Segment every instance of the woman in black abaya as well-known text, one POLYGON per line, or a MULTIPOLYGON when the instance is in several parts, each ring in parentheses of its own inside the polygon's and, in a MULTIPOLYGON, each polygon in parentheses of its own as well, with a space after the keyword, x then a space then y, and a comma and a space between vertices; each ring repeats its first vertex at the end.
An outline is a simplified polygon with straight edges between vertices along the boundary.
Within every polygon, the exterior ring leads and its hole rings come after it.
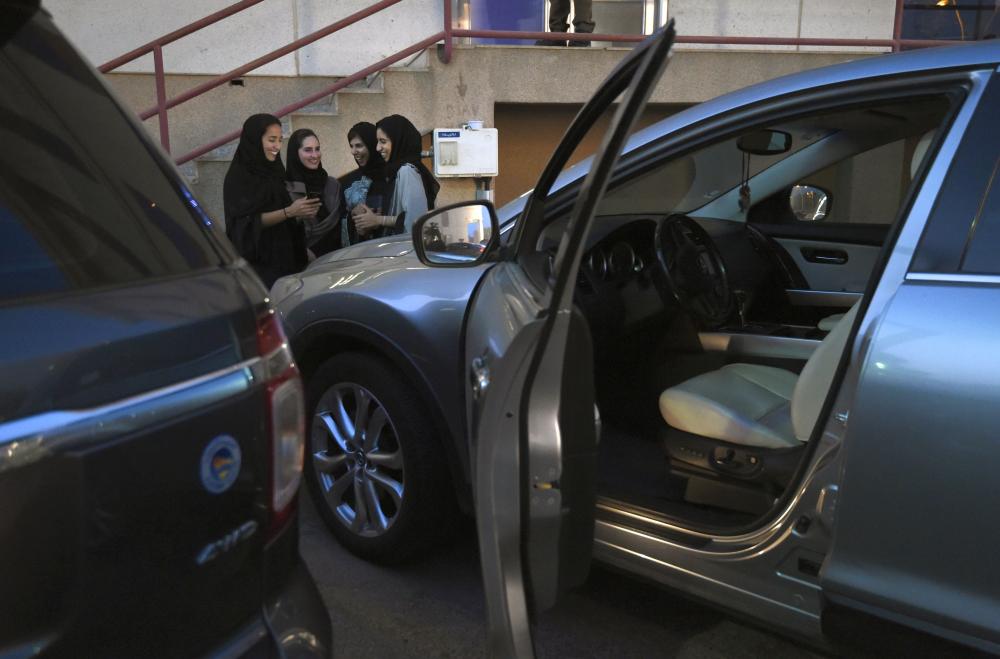
POLYGON ((249 262, 268 288, 281 276, 301 271, 308 262, 304 230, 300 220, 310 221, 315 217, 320 204, 319 200, 302 198, 292 201, 286 189, 284 168, 280 158, 281 136, 280 121, 272 115, 258 114, 248 118, 244 124, 238 147, 224 181, 224 207, 227 234, 239 253, 249 262))
POLYGON ((385 229, 392 233, 408 233, 415 221, 433 207, 440 185, 421 161, 421 135, 414 125, 402 115, 390 115, 376 123, 377 149, 385 161, 385 178, 389 200, 387 208, 380 213, 369 207, 359 207, 352 210, 353 220, 359 233, 385 229))

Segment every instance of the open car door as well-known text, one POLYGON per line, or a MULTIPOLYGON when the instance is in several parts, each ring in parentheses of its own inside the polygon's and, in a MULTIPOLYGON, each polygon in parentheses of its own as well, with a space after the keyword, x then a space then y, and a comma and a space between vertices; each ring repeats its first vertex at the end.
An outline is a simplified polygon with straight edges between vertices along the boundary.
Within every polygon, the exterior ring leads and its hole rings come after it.
POLYGON ((533 657, 532 615, 554 604, 561 592, 584 581, 588 573, 593 541, 598 423, 595 405, 591 340, 586 322, 572 304, 585 237, 616 162, 636 121, 665 67, 674 36, 672 22, 638 46, 617 66, 574 120, 541 177, 498 263, 485 274, 470 305, 465 334, 468 411, 472 442, 471 451, 481 563, 488 611, 490 649, 494 656, 533 657), (548 194, 579 141, 620 95, 622 99, 574 201, 554 258, 539 249, 540 233, 552 216, 545 206, 567 201, 548 194))

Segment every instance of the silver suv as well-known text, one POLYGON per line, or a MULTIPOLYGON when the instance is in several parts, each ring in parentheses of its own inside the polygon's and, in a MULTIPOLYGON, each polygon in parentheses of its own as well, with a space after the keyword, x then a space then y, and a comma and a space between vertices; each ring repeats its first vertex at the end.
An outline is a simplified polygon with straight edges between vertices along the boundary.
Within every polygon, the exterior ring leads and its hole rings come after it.
POLYGON ((996 519, 1000 356, 994 337, 1000 322, 1000 194, 997 188, 1000 43, 882 56, 769 81, 691 108, 635 134, 631 128, 667 62, 673 31, 669 28, 646 41, 621 63, 577 117, 533 191, 496 212, 484 201, 434 210, 415 224, 413 236, 360 245, 331 255, 272 289, 308 384, 313 427, 306 474, 329 526, 350 549, 375 560, 392 560, 429 545, 455 512, 454 501, 476 512, 494 653, 503 656, 532 654, 530 619, 585 577, 592 557, 830 648, 913 641, 921 652, 949 642, 1000 652, 1000 566, 988 557, 1000 540, 996 519), (593 158, 562 171, 577 143, 605 111, 615 114, 593 158), (481 237, 482 250, 445 250, 453 235, 481 237))

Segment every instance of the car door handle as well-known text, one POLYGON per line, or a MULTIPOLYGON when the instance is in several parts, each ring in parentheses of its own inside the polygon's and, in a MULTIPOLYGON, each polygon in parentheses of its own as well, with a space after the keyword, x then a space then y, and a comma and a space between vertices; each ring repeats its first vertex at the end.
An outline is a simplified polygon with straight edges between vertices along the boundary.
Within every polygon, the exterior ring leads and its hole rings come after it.
POLYGON ((813 263, 842 265, 848 263, 848 256, 847 252, 843 250, 821 249, 802 247, 801 252, 806 261, 813 263))

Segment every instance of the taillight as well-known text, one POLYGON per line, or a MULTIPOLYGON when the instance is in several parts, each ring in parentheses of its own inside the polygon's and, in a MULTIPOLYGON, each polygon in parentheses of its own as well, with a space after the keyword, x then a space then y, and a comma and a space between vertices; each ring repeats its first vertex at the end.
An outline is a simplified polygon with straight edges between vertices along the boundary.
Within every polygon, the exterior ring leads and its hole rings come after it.
POLYGON ((295 512, 296 496, 301 479, 303 464, 305 428, 304 393, 301 380, 279 320, 272 310, 258 320, 257 344, 264 363, 264 373, 267 381, 266 400, 268 414, 269 506, 268 540, 280 532, 295 512))

